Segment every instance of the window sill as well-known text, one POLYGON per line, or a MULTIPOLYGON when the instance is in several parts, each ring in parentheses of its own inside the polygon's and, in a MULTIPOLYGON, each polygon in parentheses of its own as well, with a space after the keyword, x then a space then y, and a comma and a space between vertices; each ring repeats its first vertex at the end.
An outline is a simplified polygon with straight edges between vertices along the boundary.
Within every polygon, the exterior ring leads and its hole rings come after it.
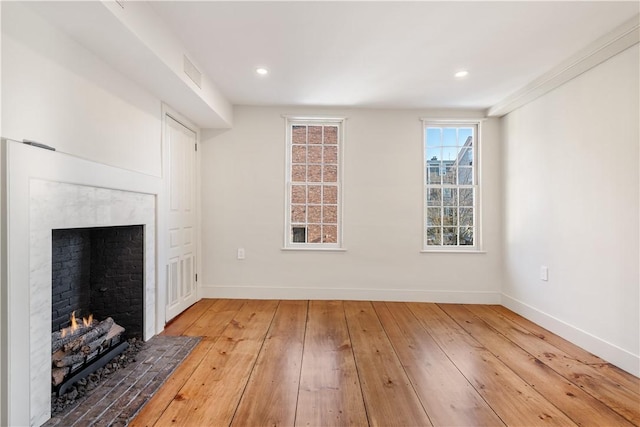
POLYGON ((309 247, 284 247, 280 249, 282 250, 280 251, 309 251, 330 252, 345 252, 348 250, 345 248, 323 248, 317 247, 319 248, 309 247))
POLYGON ((477 249, 469 250, 462 250, 442 249, 434 249, 430 250, 421 250, 420 253, 434 253, 457 254, 485 254, 488 252, 486 251, 477 249))

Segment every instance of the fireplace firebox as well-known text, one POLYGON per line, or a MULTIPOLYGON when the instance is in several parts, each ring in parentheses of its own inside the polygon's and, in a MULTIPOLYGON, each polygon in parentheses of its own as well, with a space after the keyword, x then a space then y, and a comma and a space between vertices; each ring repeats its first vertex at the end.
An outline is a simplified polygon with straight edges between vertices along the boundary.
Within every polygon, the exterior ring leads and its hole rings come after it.
POLYGON ((142 338, 143 324, 143 288, 144 238, 142 225, 129 226, 63 229, 52 230, 52 333, 69 326, 72 311, 79 318, 92 314, 95 319, 113 318, 115 322, 125 328, 128 337, 142 338))
POLYGON ((61 395, 74 382, 95 371, 127 348, 126 338, 142 338, 144 329, 143 297, 144 279, 144 227, 140 225, 65 229, 52 230, 52 382, 53 389, 61 395))

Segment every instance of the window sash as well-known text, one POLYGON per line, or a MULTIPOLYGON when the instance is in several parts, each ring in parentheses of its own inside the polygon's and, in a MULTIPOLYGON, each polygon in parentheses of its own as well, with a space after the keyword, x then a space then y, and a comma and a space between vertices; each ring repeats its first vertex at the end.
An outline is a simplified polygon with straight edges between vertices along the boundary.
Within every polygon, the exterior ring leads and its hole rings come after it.
POLYGON ((423 251, 460 251, 479 250, 481 246, 481 234, 479 218, 480 194, 478 162, 480 125, 479 121, 441 121, 423 120, 423 239, 423 251), (445 197, 445 192, 455 193, 455 201, 445 197), (460 198, 464 191, 466 202, 460 198), (470 194, 471 202, 468 201, 470 194))
POLYGON ((286 117, 286 124, 286 182, 284 248, 313 249, 338 249, 342 247, 342 152, 344 143, 342 118, 294 118, 286 117), (309 134, 310 127, 322 127, 322 135, 318 136, 309 134), (305 128, 304 143, 300 134, 294 135, 297 126, 305 128), (336 128, 337 133, 335 143, 332 132, 326 134, 326 129, 336 128))
POLYGON ((456 186, 426 185, 425 190, 425 248, 430 249, 475 248, 477 240, 476 205, 476 197, 478 186, 456 186), (443 194, 436 204, 429 196, 432 190, 445 190, 443 189, 459 190, 461 189, 470 190, 473 195, 473 202, 469 203, 465 203, 460 200, 460 196, 458 191, 455 202, 451 201, 446 201, 443 194), (455 233, 455 243, 451 244, 443 244, 446 240, 444 235, 455 233), (473 236, 473 244, 466 243, 468 240, 463 241, 460 236, 473 236), (439 236, 439 244, 430 244, 429 240, 433 240, 434 234, 439 236))

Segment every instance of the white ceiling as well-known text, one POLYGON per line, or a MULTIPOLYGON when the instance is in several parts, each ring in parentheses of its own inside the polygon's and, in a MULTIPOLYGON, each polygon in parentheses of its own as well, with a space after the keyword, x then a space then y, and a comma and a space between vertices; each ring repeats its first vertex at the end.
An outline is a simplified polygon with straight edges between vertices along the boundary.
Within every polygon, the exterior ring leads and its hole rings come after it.
POLYGON ((431 2, 335 2, 261 2, 163 1, 149 3, 182 42, 193 59, 234 105, 298 105, 421 108, 489 108, 638 13, 639 2, 552 1, 548 2, 431 2), (256 76, 256 66, 265 66, 271 71, 267 77, 256 76), (469 77, 457 80, 452 74, 461 69, 469 70, 469 77))

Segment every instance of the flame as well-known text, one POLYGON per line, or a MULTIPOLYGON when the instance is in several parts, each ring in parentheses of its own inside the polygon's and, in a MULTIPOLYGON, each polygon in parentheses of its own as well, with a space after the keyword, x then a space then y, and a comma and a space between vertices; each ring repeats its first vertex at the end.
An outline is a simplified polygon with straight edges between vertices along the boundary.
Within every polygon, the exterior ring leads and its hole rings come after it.
POLYGON ((93 322, 93 316, 91 313, 88 318, 84 318, 83 316, 83 325, 86 327, 90 326, 93 322))
MULTIPOLYGON (((75 311, 73 311, 70 317, 71 326, 61 329, 61 338, 63 338, 69 333, 73 332, 79 328, 77 319, 75 315, 75 311)), ((91 314, 86 318, 82 317, 82 323, 84 327, 88 327, 92 325, 93 321, 93 315, 91 314)))
POLYGON ((76 319, 75 315, 75 311, 73 311, 71 317, 71 321, 70 332, 72 332, 78 329, 77 319, 76 319))

